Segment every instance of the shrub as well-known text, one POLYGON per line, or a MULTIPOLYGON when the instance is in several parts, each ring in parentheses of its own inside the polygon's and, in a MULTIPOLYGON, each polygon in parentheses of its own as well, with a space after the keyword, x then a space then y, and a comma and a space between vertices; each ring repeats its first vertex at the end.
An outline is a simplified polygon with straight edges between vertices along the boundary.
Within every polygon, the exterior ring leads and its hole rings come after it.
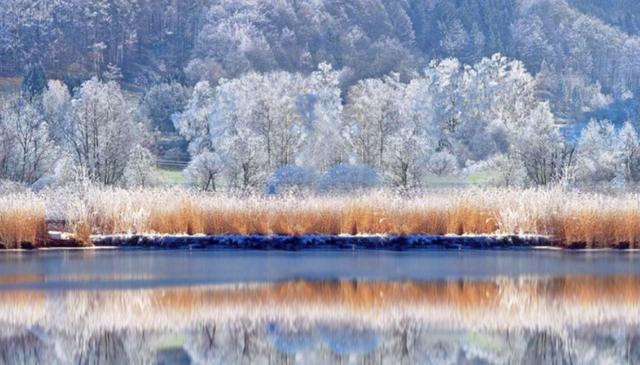
POLYGON ((325 173, 320 179, 318 183, 318 190, 322 192, 350 192, 359 190, 375 188, 380 185, 380 178, 374 169, 367 165, 338 164, 325 173))
POLYGON ((277 170, 268 178, 266 186, 267 193, 272 194, 279 194, 287 192, 300 192, 311 189, 315 183, 316 177, 314 171, 308 168, 292 165, 285 165, 277 170))
POLYGON ((186 182, 188 185, 203 191, 216 191, 218 187, 218 180, 223 168, 223 164, 217 153, 206 151, 201 153, 194 158, 183 172, 186 182))

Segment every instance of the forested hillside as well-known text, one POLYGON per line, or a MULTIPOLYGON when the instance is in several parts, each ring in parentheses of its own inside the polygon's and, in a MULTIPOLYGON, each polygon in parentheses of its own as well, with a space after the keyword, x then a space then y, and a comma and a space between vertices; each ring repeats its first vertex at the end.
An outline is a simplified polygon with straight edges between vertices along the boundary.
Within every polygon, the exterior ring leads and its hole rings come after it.
POLYGON ((633 0, 569 0, 569 3, 578 10, 588 15, 597 17, 605 22, 617 27, 630 34, 640 34, 640 2, 633 0))
POLYGON ((67 81, 74 86, 96 74, 102 77, 121 78, 129 84, 145 87, 170 79, 191 85, 203 78, 215 83, 220 77, 234 78, 248 71, 263 72, 277 70, 312 72, 321 61, 343 71, 342 82, 349 85, 360 79, 398 72, 405 80, 422 70, 430 59, 453 57, 470 64, 498 52, 522 61, 532 74, 541 74, 540 91, 550 100, 559 117, 568 121, 583 120, 597 110, 618 121, 636 117, 636 104, 628 100, 640 90, 640 41, 635 36, 638 32, 638 3, 629 0, 401 0, 308 1, 290 0, 48 0, 2 0, 0 8, 0 73, 6 76, 22 74, 25 63, 41 62, 50 76, 67 81))

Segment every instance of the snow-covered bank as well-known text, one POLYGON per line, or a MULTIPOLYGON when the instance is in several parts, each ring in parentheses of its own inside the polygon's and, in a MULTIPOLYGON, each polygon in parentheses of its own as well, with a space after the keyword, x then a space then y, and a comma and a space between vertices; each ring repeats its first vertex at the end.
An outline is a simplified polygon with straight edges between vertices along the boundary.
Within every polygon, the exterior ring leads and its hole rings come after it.
POLYGON ((113 235, 109 236, 95 236, 91 238, 95 247, 130 247, 153 248, 190 249, 234 249, 279 250, 345 249, 407 250, 416 249, 502 249, 547 246, 554 247, 559 245, 558 241, 546 236, 468 235, 463 236, 451 235, 442 236, 424 235, 400 236, 380 235, 317 235, 292 236, 276 235, 267 236, 263 235, 225 235, 211 236, 197 235, 193 236, 179 235, 113 235))

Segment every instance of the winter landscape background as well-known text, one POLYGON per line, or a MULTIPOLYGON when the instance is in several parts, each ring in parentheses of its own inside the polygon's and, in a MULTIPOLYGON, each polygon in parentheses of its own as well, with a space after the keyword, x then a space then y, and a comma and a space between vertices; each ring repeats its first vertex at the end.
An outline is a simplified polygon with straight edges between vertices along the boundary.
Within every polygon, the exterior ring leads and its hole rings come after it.
POLYGON ((486 364, 640 364, 640 137, 640 3, 636 0, 0 0, 0 364, 486 364))
POLYGON ((640 83, 640 10, 636 1, 562 0, 360 0, 354 1, 156 0, 3 0, 0 5, 0 67, 2 98, 0 113, 0 177, 38 190, 85 178, 102 184, 131 187, 183 183, 199 189, 277 193, 293 190, 336 191, 386 186, 404 190, 436 186, 485 185, 514 186, 562 185, 566 187, 608 189, 634 188, 640 177, 640 144, 637 136, 640 83))

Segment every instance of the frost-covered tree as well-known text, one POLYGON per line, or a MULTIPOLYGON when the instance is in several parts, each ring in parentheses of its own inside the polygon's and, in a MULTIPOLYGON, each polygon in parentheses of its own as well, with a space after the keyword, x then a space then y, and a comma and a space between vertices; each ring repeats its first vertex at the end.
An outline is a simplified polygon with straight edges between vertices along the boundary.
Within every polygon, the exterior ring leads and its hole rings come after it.
POLYGON ((304 79, 301 75, 281 72, 268 74, 264 76, 260 90, 264 95, 259 101, 256 117, 256 121, 260 121, 255 130, 265 139, 268 164, 271 170, 294 163, 296 157, 300 152, 303 142, 303 133, 304 127, 302 123, 303 119, 300 112, 298 101, 304 91, 304 79))
POLYGON ((465 67, 463 79, 458 91, 462 93, 459 105, 460 114, 452 127, 446 131, 452 141, 454 154, 461 160, 483 160, 494 154, 508 152, 510 143, 510 131, 517 130, 523 126, 529 116, 538 106, 540 102, 535 95, 535 80, 526 70, 521 62, 509 59, 497 53, 490 58, 485 58, 472 67, 465 67))
POLYGON ((565 141, 559 130, 554 117, 547 102, 541 103, 509 131, 511 145, 509 159, 517 159, 525 169, 528 182, 535 185, 545 185, 558 182, 570 177, 575 160, 574 147, 565 141))
MULTIPOLYGON (((252 84, 244 78, 229 81, 223 80, 216 89, 211 112, 209 116, 210 143, 214 150, 225 163, 228 183, 232 187, 244 189, 252 189, 257 188, 269 171, 269 165, 268 144, 263 135, 257 132, 256 124, 265 122, 260 116, 264 116, 260 103, 253 104, 249 90, 252 84)), ((256 75, 250 75, 247 77, 259 77, 256 75)))
POLYGON ((175 82, 173 83, 164 83, 152 86, 145 94, 141 101, 141 111, 151 120, 151 127, 165 133, 170 133, 176 131, 172 119, 175 113, 181 113, 184 109, 187 103, 189 95, 185 87, 175 82))
POLYGON ((216 91, 216 97, 214 109, 211 115, 212 130, 217 130, 241 126, 255 132, 255 137, 264 141, 260 152, 264 154, 267 162, 265 168, 269 173, 281 166, 292 163, 300 149, 303 126, 301 124, 302 119, 297 107, 296 101, 303 91, 303 79, 300 75, 281 72, 264 74, 250 73, 234 80, 223 81, 216 91))
POLYGON ((577 150, 576 180, 581 183, 586 184, 610 183, 616 176, 616 172, 618 169, 618 162, 615 149, 614 148, 617 144, 617 138, 614 126, 610 121, 599 121, 591 120, 583 130, 578 141, 577 150))
POLYGON ((263 183, 268 171, 265 167, 268 163, 266 154, 264 154, 263 146, 263 140, 254 133, 251 129, 241 126, 237 126, 223 131, 218 130, 212 134, 213 143, 216 147, 216 152, 219 153, 225 164, 225 169, 228 185, 233 188, 240 189, 245 191, 257 189, 263 183))
MULTIPOLYGON (((489 159, 494 155, 513 154, 529 164, 528 169, 532 182, 545 185, 557 176, 562 164, 554 155, 564 148, 561 137, 548 106, 536 96, 536 82, 520 62, 510 60, 498 54, 485 59, 472 66, 463 66, 455 58, 432 62, 422 77, 412 80, 406 88, 406 119, 413 119, 418 127, 430 139, 424 141, 426 154, 436 153, 447 157, 447 162, 451 163, 455 157, 458 166, 489 159)), ((426 156, 425 163, 430 159, 426 156)))
MULTIPOLYGON (((281 72, 263 74, 249 73, 232 80, 222 80, 213 93, 209 106, 209 130, 211 147, 227 165, 226 174, 229 185, 245 189, 255 188, 274 171, 283 166, 295 164, 321 170, 328 168, 342 159, 344 154, 341 118, 342 107, 337 73, 328 65, 321 65, 319 71, 306 78, 300 75, 281 72)), ((190 112, 188 107, 183 114, 190 112)))
POLYGON ((67 147, 74 157, 76 163, 87 171, 88 176, 93 180, 108 185, 122 183, 126 166, 140 144, 144 144, 147 137, 146 126, 137 115, 137 111, 125 97, 119 87, 115 82, 102 83, 95 78, 84 83, 76 93, 71 103, 69 114, 69 126, 66 136, 67 147))
POLYGON ((220 187, 220 178, 225 167, 220 158, 217 154, 209 151, 205 151, 194 157, 187 168, 183 172, 187 184, 200 190, 205 191, 217 191, 220 187))
POLYGON ((49 126, 49 131, 52 137, 58 144, 62 144, 66 132, 68 128, 68 123, 67 114, 69 110, 71 100, 71 96, 66 85, 59 81, 55 80, 49 80, 47 88, 42 95, 42 109, 43 115, 49 126))
POLYGON ((347 136, 349 144, 359 162, 375 167, 381 172, 384 168, 384 163, 387 158, 389 139, 393 133, 402 127, 404 115, 402 115, 402 104, 404 100, 404 84, 400 83, 397 74, 383 79, 370 79, 361 81, 352 87, 349 91, 348 103, 344 112, 344 118, 348 128, 347 136))
POLYGON ((313 72, 307 82, 305 94, 301 103, 300 110, 303 116, 302 147, 296 159, 298 165, 310 166, 319 171, 324 171, 341 162, 345 159, 342 116, 342 100, 339 85, 339 75, 330 64, 321 63, 317 71, 313 72))
POLYGON ((111 63, 107 64, 105 69, 102 73, 102 79, 106 82, 113 81, 115 82, 119 82, 123 79, 123 75, 121 69, 117 66, 111 63))
POLYGON ((523 163, 523 161, 517 156, 500 154, 494 156, 491 158, 478 164, 480 166, 473 166, 469 169, 471 172, 476 171, 480 171, 489 172, 490 176, 490 183, 497 186, 512 187, 521 187, 529 185, 529 180, 526 168, 523 163))
POLYGON ((636 130, 630 122, 626 122, 620 130, 618 135, 617 158, 619 162, 619 173, 626 183, 630 184, 637 183, 640 179, 640 141, 636 130))
POLYGON ((452 135, 457 129, 461 121, 462 104, 461 85, 463 75, 461 65, 457 59, 446 59, 439 62, 431 62, 425 71, 424 76, 412 79, 407 88, 407 102, 411 115, 418 127, 425 131, 437 144, 437 150, 447 149, 453 151, 452 135))
POLYGON ((527 13, 511 25, 511 29, 513 30, 514 40, 518 48, 518 53, 522 58, 527 60, 534 70, 538 70, 544 62, 544 60, 553 57, 553 48, 548 39, 545 31, 543 22, 541 17, 534 13, 529 14, 527 13))
POLYGON ((611 105, 614 101, 613 97, 604 93, 601 84, 598 82, 593 83, 583 75, 573 72, 567 72, 559 75, 548 67, 547 63, 544 62, 540 71, 536 76, 538 92, 548 100, 554 113, 559 120, 567 124, 584 121, 584 117, 605 109, 611 105))
POLYGON ((389 138, 388 153, 385 160, 385 178, 389 181, 392 186, 397 186, 403 188, 409 188, 422 185, 423 178, 428 174, 428 159, 434 151, 434 141, 418 124, 411 123, 406 123, 389 138))
POLYGON ((51 167, 56 157, 57 149, 49 133, 49 127, 43 116, 40 103, 36 99, 12 98, 0 104, 0 177, 24 183, 33 183, 45 174, 51 167))
POLYGON ((214 104, 213 100, 214 96, 214 91, 207 81, 203 81, 196 84, 193 90, 192 95, 182 113, 176 114, 172 117, 175 129, 189 142, 188 150, 192 157, 204 151, 211 150, 211 135, 209 129, 209 116, 213 110, 214 104))
POLYGON ((155 158, 151 152, 146 148, 137 144, 131 152, 124 171, 124 185, 128 187, 147 187, 155 185, 157 183, 154 172, 155 172, 155 158))
POLYGON ((30 99, 37 96, 41 95, 47 87, 47 80, 46 75, 44 69, 40 63, 31 63, 26 66, 21 85, 22 92, 25 97, 30 99))
POLYGON ((440 151, 432 154, 426 162, 427 166, 427 170, 432 174, 439 176, 441 176, 454 173, 458 168, 458 162, 456 158, 450 153, 446 151, 440 151))
POLYGON ((218 81, 224 76, 224 71, 218 62, 210 58, 203 58, 205 59, 196 58, 189 62, 184 71, 188 82, 195 84, 201 81, 207 81, 211 85, 217 85, 218 81))
POLYGON ((462 24, 459 20, 455 19, 454 21, 447 25, 443 32, 444 35, 442 39, 440 44, 443 49, 447 54, 452 55, 458 55, 462 51, 468 49, 469 40, 469 36, 464 28, 462 24))

